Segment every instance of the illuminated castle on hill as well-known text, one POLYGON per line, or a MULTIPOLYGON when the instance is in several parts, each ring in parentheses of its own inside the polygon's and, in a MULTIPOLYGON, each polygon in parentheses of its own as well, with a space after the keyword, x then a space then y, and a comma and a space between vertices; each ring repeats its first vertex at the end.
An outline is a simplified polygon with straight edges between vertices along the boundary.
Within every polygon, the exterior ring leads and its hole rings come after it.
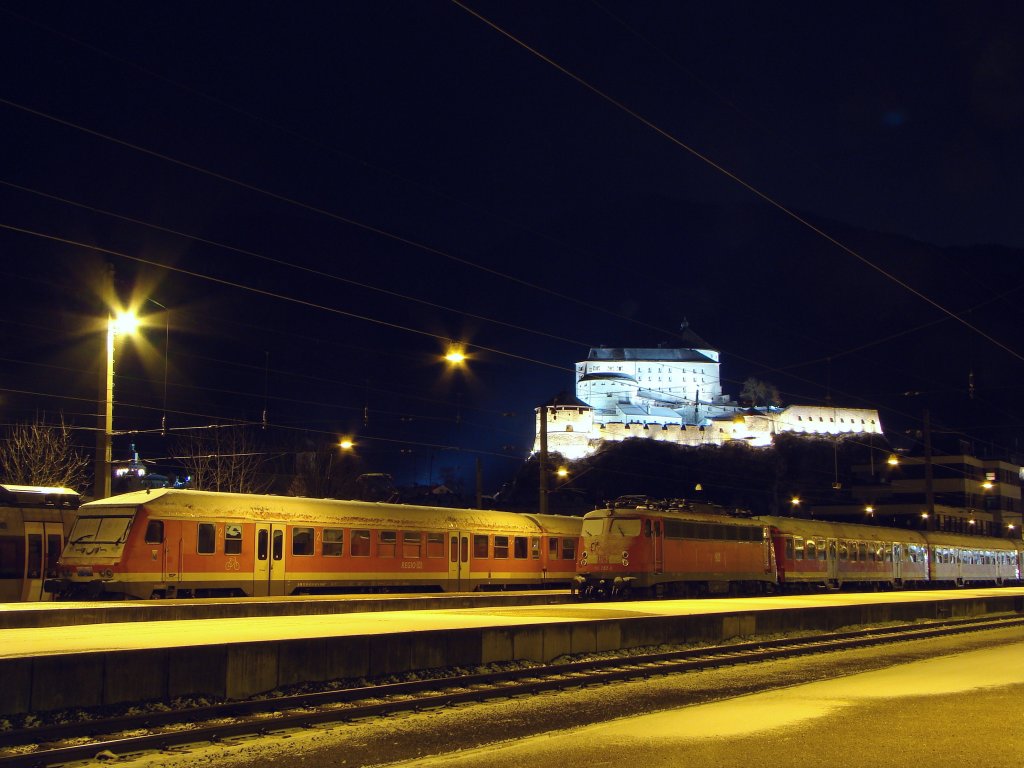
MULTIPOLYGON (((737 439, 755 446, 770 445, 774 434, 785 432, 824 435, 882 432, 877 410, 816 406, 803 406, 744 408, 721 391, 719 353, 683 324, 682 341, 690 346, 681 348, 591 348, 587 360, 576 364, 576 403, 558 403, 545 408, 548 451, 559 453, 569 459, 579 459, 593 452, 602 442, 641 437, 692 446, 723 443, 737 439)), ((542 408, 537 408, 535 451, 539 449, 542 408)))

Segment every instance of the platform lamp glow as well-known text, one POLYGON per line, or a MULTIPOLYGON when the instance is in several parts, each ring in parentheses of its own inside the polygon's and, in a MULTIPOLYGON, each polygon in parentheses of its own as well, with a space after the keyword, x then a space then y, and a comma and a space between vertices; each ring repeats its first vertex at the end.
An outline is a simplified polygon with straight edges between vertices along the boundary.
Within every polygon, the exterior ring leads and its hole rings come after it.
POLYGON ((105 375, 102 381, 102 399, 104 406, 101 428, 97 443, 96 469, 94 483, 94 496, 97 500, 111 496, 113 412, 114 364, 116 337, 134 334, 138 328, 139 322, 138 318, 134 313, 121 311, 107 317, 105 375))

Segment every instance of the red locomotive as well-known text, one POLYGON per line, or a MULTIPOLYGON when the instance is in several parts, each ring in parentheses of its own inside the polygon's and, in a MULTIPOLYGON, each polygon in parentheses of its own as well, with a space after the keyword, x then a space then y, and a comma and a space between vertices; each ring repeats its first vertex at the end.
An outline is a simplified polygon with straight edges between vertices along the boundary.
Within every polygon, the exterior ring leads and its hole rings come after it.
POLYGON ((68 599, 252 596, 383 591, 469 591, 486 589, 568 587, 573 579, 581 518, 376 503, 162 489, 130 493, 82 505, 60 560, 60 577, 46 582, 47 591, 68 599))
POLYGON ((909 531, 873 526, 777 517, 739 517, 726 515, 719 509, 703 504, 651 504, 634 500, 590 512, 584 518, 574 588, 583 596, 693 596, 707 594, 757 594, 780 590, 838 589, 846 587, 864 589, 916 587, 1022 584, 1024 545, 1020 541, 945 533, 909 531))

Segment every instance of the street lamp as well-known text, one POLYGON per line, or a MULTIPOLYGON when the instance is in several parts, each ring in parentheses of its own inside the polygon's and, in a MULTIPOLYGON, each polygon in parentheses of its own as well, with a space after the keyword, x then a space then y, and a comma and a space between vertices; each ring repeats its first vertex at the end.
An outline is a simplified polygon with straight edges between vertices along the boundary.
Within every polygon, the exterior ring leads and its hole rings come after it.
POLYGON ((99 499, 111 496, 113 412, 114 362, 116 336, 121 335, 131 335, 137 330, 139 322, 135 313, 122 311, 108 316, 106 338, 106 359, 105 374, 101 386, 101 398, 105 404, 97 445, 97 449, 94 484, 94 498, 99 499))

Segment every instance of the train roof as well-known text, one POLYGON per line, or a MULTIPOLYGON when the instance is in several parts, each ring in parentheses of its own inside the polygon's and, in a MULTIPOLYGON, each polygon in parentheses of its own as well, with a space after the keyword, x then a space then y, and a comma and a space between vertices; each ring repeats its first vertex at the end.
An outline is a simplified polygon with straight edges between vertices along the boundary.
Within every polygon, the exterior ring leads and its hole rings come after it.
POLYGON ((898 538, 899 541, 924 545, 926 541, 921 532, 854 523, 836 522, 772 516, 762 516, 757 518, 767 524, 775 527, 783 533, 806 537, 827 537, 887 542, 898 538))
POLYGON ((137 491, 87 503, 81 507, 80 514, 98 514, 112 509, 145 508, 157 517, 201 520, 216 519, 244 519, 317 524, 337 524, 345 527, 390 528, 417 528, 439 530, 451 530, 487 528, 511 534, 534 535, 543 532, 578 534, 579 518, 533 515, 501 511, 422 506, 358 501, 231 493, 166 488, 147 491, 137 491))
POLYGON ((80 493, 65 487, 34 486, 0 483, 0 503, 17 505, 66 507, 75 508, 79 506, 80 500, 80 493))
POLYGON ((713 508, 709 505, 696 505, 691 508, 662 508, 641 506, 637 507, 621 507, 597 509, 589 512, 584 516, 584 520, 610 517, 615 516, 648 516, 694 522, 702 522, 729 525, 762 525, 756 518, 731 516, 724 513, 709 511, 713 508))

